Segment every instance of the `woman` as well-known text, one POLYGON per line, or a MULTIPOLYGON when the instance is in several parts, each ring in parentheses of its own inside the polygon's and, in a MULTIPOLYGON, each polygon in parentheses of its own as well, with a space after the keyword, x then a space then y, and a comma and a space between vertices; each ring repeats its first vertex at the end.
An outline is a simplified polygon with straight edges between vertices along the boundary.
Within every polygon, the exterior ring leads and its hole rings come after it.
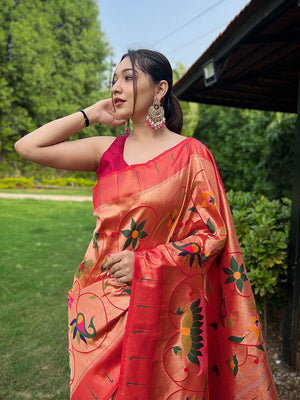
POLYGON ((75 275, 73 286, 69 293, 69 349, 71 372, 71 399, 85 400, 92 399, 175 399, 277 399, 250 285, 245 270, 222 183, 213 159, 206 147, 195 139, 181 136, 182 116, 179 104, 172 94, 172 69, 166 58, 158 52, 146 50, 129 51, 122 59, 114 74, 112 88, 112 99, 103 100, 79 112, 52 122, 27 135, 16 143, 16 150, 25 158, 50 167, 73 170, 97 171, 99 180, 94 190, 94 215, 98 218, 91 243, 75 275), (67 142, 69 137, 89 124, 98 123, 114 126, 123 125, 129 118, 132 122, 134 132, 121 137, 96 137, 67 142))

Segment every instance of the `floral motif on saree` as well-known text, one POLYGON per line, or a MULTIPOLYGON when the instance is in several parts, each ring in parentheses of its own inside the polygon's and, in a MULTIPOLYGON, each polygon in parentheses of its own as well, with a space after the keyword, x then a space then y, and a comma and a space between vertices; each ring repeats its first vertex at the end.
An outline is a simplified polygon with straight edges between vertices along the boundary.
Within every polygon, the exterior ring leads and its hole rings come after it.
POLYGON ((193 138, 188 138, 147 163, 125 167, 100 178, 94 190, 94 214, 97 220, 92 239, 84 258, 75 275, 73 286, 68 295, 69 310, 70 378, 72 400, 109 399, 113 396, 119 400, 190 400, 277 399, 252 292, 237 239, 223 186, 213 159, 206 147, 193 138), (135 251, 135 270, 132 285, 119 284, 108 276, 105 265, 108 255, 125 249, 135 251))

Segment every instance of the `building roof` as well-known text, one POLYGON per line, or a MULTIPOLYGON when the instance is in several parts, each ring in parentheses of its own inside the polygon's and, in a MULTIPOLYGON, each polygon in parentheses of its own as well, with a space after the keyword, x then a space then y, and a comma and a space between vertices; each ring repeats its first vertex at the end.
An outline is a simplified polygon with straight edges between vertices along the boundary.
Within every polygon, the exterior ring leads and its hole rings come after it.
POLYGON ((174 86, 174 93, 181 100, 194 102, 263 110, 289 112, 297 113, 297 103, 300 66, 300 0, 252 0, 228 26, 225 30, 197 60, 174 86), (205 86, 203 75, 203 65, 212 59, 214 60, 218 81, 210 86, 205 86))

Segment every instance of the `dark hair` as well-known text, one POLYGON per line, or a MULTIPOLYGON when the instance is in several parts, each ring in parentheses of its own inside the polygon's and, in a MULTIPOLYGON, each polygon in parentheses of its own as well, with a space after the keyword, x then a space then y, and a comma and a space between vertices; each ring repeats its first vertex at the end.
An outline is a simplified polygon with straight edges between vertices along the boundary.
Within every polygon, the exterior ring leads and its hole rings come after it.
MULTIPOLYGON (((173 79, 173 74, 171 66, 169 62, 165 56, 159 52, 145 49, 140 49, 138 50, 129 50, 126 54, 122 56, 121 61, 125 58, 129 57, 133 67, 133 76, 135 79, 135 74, 134 65, 136 65, 140 70, 149 75, 154 83, 157 84, 162 80, 166 80, 168 84, 168 90, 163 99, 163 107, 165 112, 166 124, 167 128, 179 134, 182 130, 183 118, 181 107, 178 100, 172 93, 173 79)), ((133 78, 134 94, 136 98, 136 80, 133 78)))

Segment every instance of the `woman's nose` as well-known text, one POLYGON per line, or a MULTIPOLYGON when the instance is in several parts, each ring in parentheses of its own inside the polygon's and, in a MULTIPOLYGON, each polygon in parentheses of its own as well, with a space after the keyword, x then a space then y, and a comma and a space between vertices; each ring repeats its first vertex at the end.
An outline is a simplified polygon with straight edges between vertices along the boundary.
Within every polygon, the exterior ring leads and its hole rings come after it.
POLYGON ((111 91, 112 91, 112 94, 121 93, 122 89, 120 84, 119 81, 115 81, 117 82, 113 83, 111 91))

